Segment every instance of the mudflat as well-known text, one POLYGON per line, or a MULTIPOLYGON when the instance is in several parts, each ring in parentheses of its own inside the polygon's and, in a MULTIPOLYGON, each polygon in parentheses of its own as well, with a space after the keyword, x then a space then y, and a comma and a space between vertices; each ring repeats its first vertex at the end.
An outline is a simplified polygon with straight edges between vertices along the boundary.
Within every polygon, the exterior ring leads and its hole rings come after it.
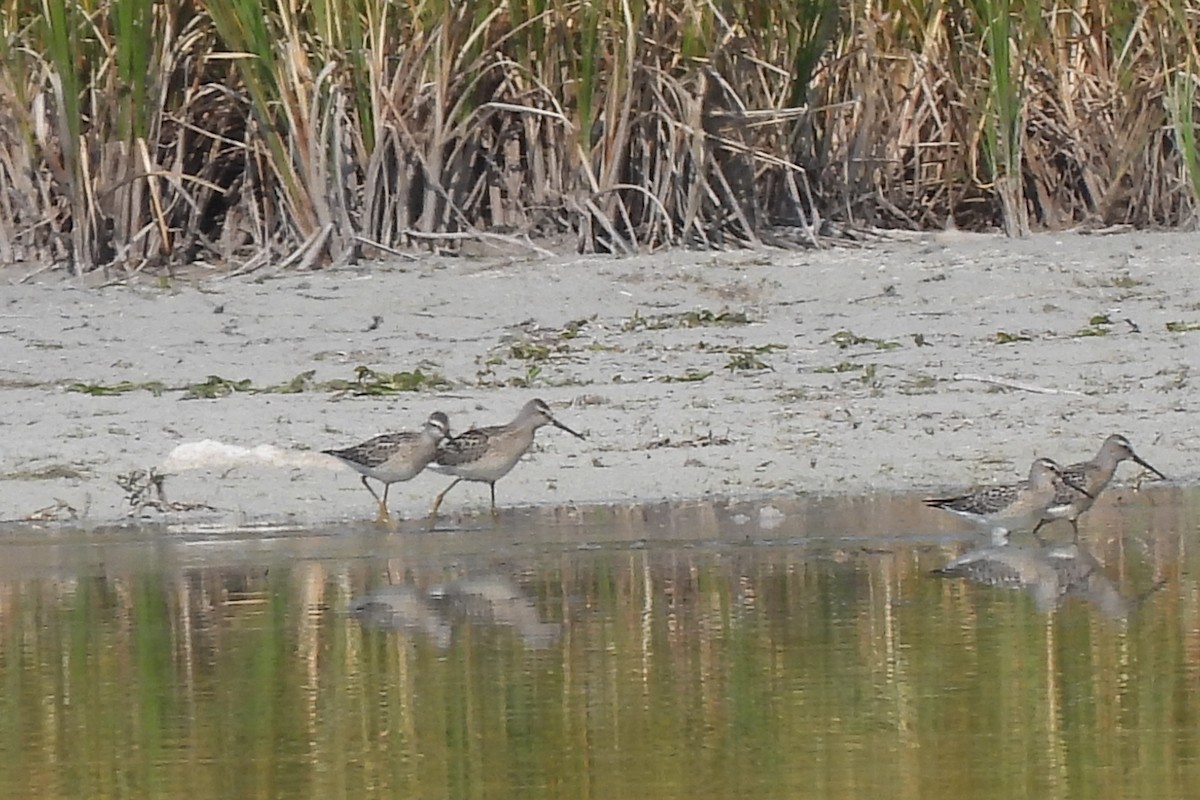
MULTIPOLYGON (((415 430, 436 409, 448 414, 453 432, 509 421, 528 398, 542 397, 586 442, 545 427, 527 457, 496 486, 500 506, 621 504, 693 498, 925 491, 1022 478, 1036 455, 1068 462, 1090 458, 1110 432, 1126 434, 1142 457, 1180 483, 1196 482, 1200 400, 1200 235, 1188 233, 1044 234, 1024 239, 949 233, 889 236, 865 245, 805 251, 671 252, 631 257, 513 255, 376 262, 324 272, 132 279, 115 286, 12 267, 0 275, 0 518, 110 522, 134 515, 167 519, 308 524, 373 517, 376 507, 354 472, 319 452, 395 430, 415 430)), ((389 494, 393 512, 420 517, 449 479, 428 470, 389 494)), ((487 513, 487 485, 464 483, 447 496, 444 513, 487 513)), ((1131 481, 1139 468, 1124 464, 1118 475, 1131 481)))

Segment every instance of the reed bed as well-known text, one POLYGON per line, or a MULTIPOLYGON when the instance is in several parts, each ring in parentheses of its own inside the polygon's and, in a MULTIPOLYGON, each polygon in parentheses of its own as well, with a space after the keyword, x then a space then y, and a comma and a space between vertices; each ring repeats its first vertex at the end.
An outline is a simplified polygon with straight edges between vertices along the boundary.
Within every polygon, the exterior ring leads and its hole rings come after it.
POLYGON ((306 269, 399 251, 460 249, 467 241, 536 249, 546 237, 584 251, 626 253, 670 246, 727 247, 814 242, 841 226, 1002 228, 1013 235, 1080 224, 1182 227, 1193 223, 1200 185, 1195 129, 1200 1, 1069 0, 1049 5, 1020 0, 783 2, 748 0, 503 0, 485 4, 444 0, 86 0, 0 0, 0 263, 29 262, 131 272, 197 262, 248 271, 261 267, 306 269))

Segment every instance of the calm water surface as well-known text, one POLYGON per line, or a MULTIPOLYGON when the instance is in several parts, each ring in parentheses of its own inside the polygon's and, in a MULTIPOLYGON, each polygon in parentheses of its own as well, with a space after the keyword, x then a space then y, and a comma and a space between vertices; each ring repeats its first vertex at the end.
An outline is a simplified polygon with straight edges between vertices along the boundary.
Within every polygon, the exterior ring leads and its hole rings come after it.
MULTIPOLYGON (((783 518, 754 504, 508 513, 500 522, 465 520, 459 529, 382 534, 372 529, 216 532, 163 529, 88 531, 11 529, 0 532, 0 798, 543 798, 1013 798, 1195 798, 1200 786, 1200 577, 1198 491, 1167 488, 1103 502, 1085 519, 1080 578, 1046 587, 1047 567, 1030 567, 1027 589, 996 588, 929 574, 979 543, 910 497, 772 502, 783 518)), ((1031 540, 1014 552, 1036 562, 1039 551, 1031 540)))

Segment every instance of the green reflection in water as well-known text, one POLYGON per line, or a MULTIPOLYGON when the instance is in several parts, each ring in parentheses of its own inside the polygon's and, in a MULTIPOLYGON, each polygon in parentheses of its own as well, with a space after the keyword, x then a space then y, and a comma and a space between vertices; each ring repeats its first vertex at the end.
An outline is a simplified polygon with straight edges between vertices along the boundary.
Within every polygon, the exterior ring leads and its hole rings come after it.
POLYGON ((616 798, 828 797, 833 798, 1189 797, 1200 782, 1200 684, 1200 568, 1185 525, 1106 537, 1092 549, 1105 574, 1127 598, 1165 584, 1121 619, 1078 597, 1048 612, 1030 594, 932 577, 966 543, 840 542, 607 545, 598 549, 553 548, 367 559, 311 551, 311 541, 257 562, 164 566, 155 559, 98 575, 96 568, 66 575, 3 574, 0 586, 0 797, 258 798, 293 797, 616 798))

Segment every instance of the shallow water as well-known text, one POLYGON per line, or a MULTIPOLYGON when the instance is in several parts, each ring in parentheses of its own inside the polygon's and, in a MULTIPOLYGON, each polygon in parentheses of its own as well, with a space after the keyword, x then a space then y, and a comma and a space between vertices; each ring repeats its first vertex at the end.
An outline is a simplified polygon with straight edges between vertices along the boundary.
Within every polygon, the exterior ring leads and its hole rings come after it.
POLYGON ((138 528, 82 531, 17 527, 0 532, 0 797, 456 797, 856 798, 1193 797, 1200 778, 1200 566, 1195 545, 1200 492, 1165 489, 1104 499, 1086 520, 1082 545, 1096 560, 1097 596, 1066 590, 1049 601, 1035 591, 989 587, 929 574, 980 542, 912 497, 777 501, 730 506, 722 503, 570 511, 528 510, 386 535, 366 526, 322 531, 138 528))

